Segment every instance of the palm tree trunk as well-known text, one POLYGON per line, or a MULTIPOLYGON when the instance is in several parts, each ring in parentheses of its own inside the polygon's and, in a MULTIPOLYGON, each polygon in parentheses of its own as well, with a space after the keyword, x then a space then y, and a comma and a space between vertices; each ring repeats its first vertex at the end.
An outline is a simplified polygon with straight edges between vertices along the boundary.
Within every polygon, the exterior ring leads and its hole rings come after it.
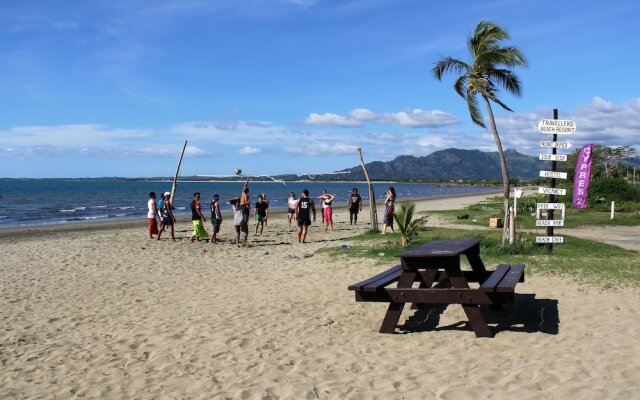
POLYGON ((502 244, 503 246, 508 239, 509 233, 509 207, 510 185, 507 166, 500 138, 497 130, 493 113, 488 98, 484 96, 482 96, 488 111, 490 124, 491 124, 492 131, 498 152, 501 166, 503 187, 503 196, 504 198, 503 203, 504 212, 503 227, 502 244))

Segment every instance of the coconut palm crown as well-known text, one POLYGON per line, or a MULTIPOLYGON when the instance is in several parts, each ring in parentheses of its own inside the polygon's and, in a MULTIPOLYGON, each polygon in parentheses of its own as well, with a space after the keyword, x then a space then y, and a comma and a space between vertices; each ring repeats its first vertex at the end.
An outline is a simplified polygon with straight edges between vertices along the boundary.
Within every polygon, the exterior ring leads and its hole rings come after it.
POLYGON ((504 28, 490 21, 480 21, 466 42, 472 60, 470 64, 452 57, 445 57, 436 62, 432 70, 434 77, 439 81, 446 72, 453 72, 460 75, 453 86, 456 91, 466 101, 472 121, 481 127, 486 128, 484 120, 478 105, 478 94, 483 101, 487 110, 501 165, 504 194, 505 221, 503 235, 503 244, 508 233, 507 229, 509 189, 509 176, 500 138, 495 124, 495 120, 490 101, 509 111, 513 111, 497 97, 501 87, 516 97, 521 97, 521 86, 519 77, 507 68, 518 67, 527 67, 526 58, 520 50, 512 46, 502 46, 502 42, 511 38, 504 28))

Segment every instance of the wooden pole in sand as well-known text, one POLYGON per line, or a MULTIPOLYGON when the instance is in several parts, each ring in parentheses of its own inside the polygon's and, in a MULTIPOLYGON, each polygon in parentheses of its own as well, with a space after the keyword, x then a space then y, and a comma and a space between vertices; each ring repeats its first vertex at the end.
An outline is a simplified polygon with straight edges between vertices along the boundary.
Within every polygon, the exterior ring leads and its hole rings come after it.
POLYGON ((187 141, 185 141, 179 161, 177 167, 175 175, 173 180, 170 198, 170 203, 173 204, 174 197, 176 189, 177 179, 178 177, 181 164, 187 145, 187 141))
POLYGON ((368 185, 369 194, 370 202, 369 200, 370 205, 371 223, 371 229, 378 230, 377 213, 375 201, 375 196, 373 187, 369 176, 363 159, 362 152, 360 147, 358 147, 357 150, 360 160, 368 185))

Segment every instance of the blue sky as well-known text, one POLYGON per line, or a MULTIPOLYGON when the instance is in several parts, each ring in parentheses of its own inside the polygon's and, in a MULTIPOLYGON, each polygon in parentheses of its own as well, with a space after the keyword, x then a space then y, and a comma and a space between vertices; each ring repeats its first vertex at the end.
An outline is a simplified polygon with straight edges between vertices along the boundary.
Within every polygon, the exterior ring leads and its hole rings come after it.
POLYGON ((252 175, 333 171, 359 164, 355 149, 361 146, 366 161, 389 160, 404 154, 420 156, 451 147, 495 151, 492 135, 471 123, 464 101, 453 91, 453 75, 438 83, 429 72, 441 55, 467 59, 466 38, 478 21, 487 19, 503 25, 529 60, 529 70, 516 70, 523 84, 523 96, 517 99, 503 92, 502 99, 516 112, 510 113, 494 108, 504 147, 537 156, 539 139, 549 139, 536 131, 538 119, 551 118, 551 108, 558 108, 562 119, 575 119, 578 132, 569 139, 574 144, 634 145, 640 151, 640 1, 468 1, 452 2, 372 0, 345 1, 321 0, 160 0, 58 1, 8 0, 0 9, 0 177, 172 176, 183 142, 190 141, 181 174, 232 174, 237 167, 252 175))

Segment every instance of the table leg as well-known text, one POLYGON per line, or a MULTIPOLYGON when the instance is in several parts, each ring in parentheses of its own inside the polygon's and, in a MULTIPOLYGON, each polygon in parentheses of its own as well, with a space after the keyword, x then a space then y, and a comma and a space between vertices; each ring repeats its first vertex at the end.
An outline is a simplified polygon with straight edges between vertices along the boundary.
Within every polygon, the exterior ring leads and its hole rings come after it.
MULTIPOLYGON (((405 303, 397 303, 391 302, 385 315, 379 333, 394 333, 396 327, 403 310, 405 303)), ((398 283, 398 288, 409 288, 412 286, 416 276, 416 272, 410 271, 404 271, 400 277, 398 283)))
POLYGON ((480 310, 480 306, 476 305, 463 305, 463 308, 472 328, 474 331, 477 337, 491 337, 493 336, 480 310))
MULTIPOLYGON (((434 282, 438 270, 432 269, 430 270, 422 271, 418 271, 418 275, 420 278, 420 283, 419 288, 431 288, 434 282)), ((411 305, 411 309, 421 309, 424 305, 414 303, 411 305)))
MULTIPOLYGON (((462 305, 471 326, 477 337, 492 337, 492 334, 481 312, 479 305, 462 305)), ((448 276, 453 288, 470 288, 460 268, 447 269, 448 276)))

